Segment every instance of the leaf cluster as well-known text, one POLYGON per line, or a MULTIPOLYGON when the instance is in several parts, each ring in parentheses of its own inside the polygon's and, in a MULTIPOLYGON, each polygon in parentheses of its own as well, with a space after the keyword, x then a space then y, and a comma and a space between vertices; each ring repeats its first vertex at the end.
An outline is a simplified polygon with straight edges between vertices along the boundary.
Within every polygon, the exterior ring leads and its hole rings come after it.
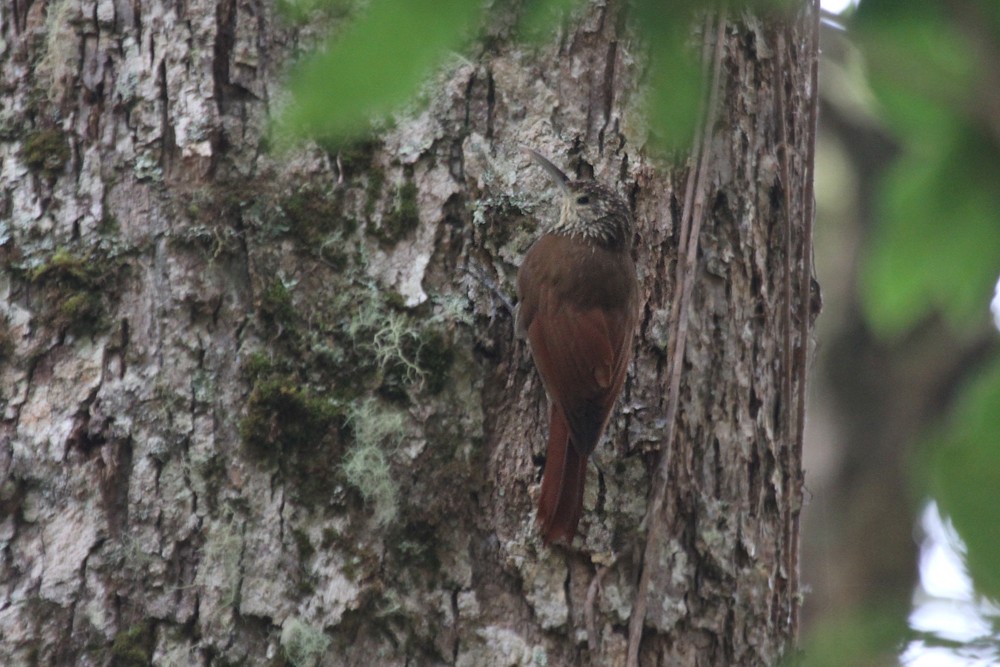
POLYGON ((864 303, 869 321, 882 336, 897 337, 937 311, 944 314, 956 328, 969 328, 984 323, 986 303, 1000 266, 1000 158, 1000 100, 995 83, 996 54, 1000 54, 1000 8, 994 3, 961 0, 957 13, 951 6, 930 0, 899 3, 888 0, 864 0, 853 21, 870 69, 869 79, 882 117, 901 146, 901 154, 882 182, 879 217, 863 273, 864 303))
MULTIPOLYGON (((279 143, 307 138, 341 139, 364 133, 375 123, 414 99, 423 81, 452 54, 476 50, 476 38, 494 18, 480 0, 373 0, 315 52, 304 57, 293 72, 289 83, 293 101, 276 124, 279 143)), ((638 0, 633 3, 632 28, 648 52, 650 63, 650 98, 648 108, 653 135, 667 146, 681 146, 690 140, 701 105, 702 92, 700 59, 691 39, 691 27, 707 6, 698 0, 683 0, 670 4, 668 12, 658 0, 638 0)), ((551 35, 567 15, 582 11, 589 4, 583 0, 509 0, 497 3, 505 16, 513 12, 518 21, 504 38, 534 41, 551 35)), ((788 0, 750 0, 739 5, 767 11, 786 11, 793 6, 788 0)), ((301 21, 308 11, 290 10, 287 15, 301 21)), ((479 44, 490 42, 483 34, 479 44)))

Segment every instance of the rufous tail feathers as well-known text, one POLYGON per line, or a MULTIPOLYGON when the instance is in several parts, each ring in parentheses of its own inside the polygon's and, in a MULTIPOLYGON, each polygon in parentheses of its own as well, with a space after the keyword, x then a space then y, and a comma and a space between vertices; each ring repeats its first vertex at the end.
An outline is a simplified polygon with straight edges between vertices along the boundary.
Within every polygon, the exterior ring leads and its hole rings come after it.
POLYGON ((543 539, 546 544, 557 542, 570 543, 574 536, 582 513, 583 497, 586 475, 587 458, 581 455, 570 440, 569 427, 561 408, 553 402, 551 409, 550 428, 546 461, 543 475, 537 513, 543 539))

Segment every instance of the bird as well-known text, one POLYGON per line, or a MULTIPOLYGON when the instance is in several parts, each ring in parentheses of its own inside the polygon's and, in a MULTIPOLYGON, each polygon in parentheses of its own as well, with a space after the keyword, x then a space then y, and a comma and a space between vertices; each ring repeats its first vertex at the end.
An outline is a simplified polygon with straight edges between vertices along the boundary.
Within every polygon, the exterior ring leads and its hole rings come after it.
POLYGON ((523 148, 556 184, 562 197, 557 221, 543 226, 543 234, 530 246, 517 272, 516 287, 518 302, 515 315, 515 333, 526 341, 549 400, 549 434, 536 518, 544 544, 572 543, 582 513, 587 461, 601 438, 627 375, 639 312, 639 289, 636 268, 632 255, 634 224, 628 205, 614 190, 590 179, 572 179, 536 150, 523 148))

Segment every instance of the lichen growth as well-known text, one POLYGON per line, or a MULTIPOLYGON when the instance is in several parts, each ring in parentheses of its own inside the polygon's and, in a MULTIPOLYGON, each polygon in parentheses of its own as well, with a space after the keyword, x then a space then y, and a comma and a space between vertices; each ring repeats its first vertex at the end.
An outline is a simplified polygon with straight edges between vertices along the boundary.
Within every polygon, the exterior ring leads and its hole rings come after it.
POLYGON ((374 165, 368 172, 365 190, 365 201, 362 213, 365 220, 367 221, 366 230, 370 232, 374 231, 374 217, 382 192, 385 182, 385 172, 380 168, 374 165))
POLYGON ((369 135, 346 141, 340 139, 319 139, 318 144, 330 157, 337 167, 341 181, 349 180, 360 174, 370 173, 377 150, 381 144, 374 136, 369 135))
POLYGON ((78 5, 68 0, 51 3, 47 6, 44 44, 35 67, 37 78, 36 84, 49 103, 59 105, 72 88, 71 82, 75 80, 76 71, 73 65, 79 57, 79 42, 78 27, 82 15, 78 5))
POLYGON ((384 525, 391 522, 396 516, 398 511, 398 489, 393 479, 387 455, 377 444, 356 444, 348 450, 344 458, 343 469, 348 480, 373 507, 373 513, 376 523, 384 525))
POLYGON ((398 448, 406 433, 405 419, 402 413, 386 408, 374 399, 369 399, 352 406, 347 422, 353 432, 354 442, 345 455, 343 463, 343 470, 348 482, 360 492, 362 496, 373 508, 373 515, 377 523, 384 525, 396 518, 398 511, 398 485, 392 474, 389 462, 389 455, 398 448))
POLYGON ((307 531, 301 527, 294 527, 291 531, 291 536, 299 562, 304 566, 297 571, 296 586, 297 592, 304 597, 314 595, 316 588, 316 579, 311 569, 304 565, 315 555, 316 550, 307 531))
POLYGON ((312 667, 317 665, 329 646, 330 640, 321 630, 313 627, 296 618, 290 618, 284 623, 281 634, 280 641, 285 657, 295 667, 312 667))
POLYGON ((449 343, 444 335, 437 327, 439 320, 433 317, 417 318, 408 312, 394 293, 363 291, 355 294, 352 300, 354 313, 345 328, 346 340, 358 353, 360 362, 369 364, 379 375, 379 391, 384 397, 405 403, 408 391, 414 389, 432 394, 439 392, 446 382, 454 358, 449 343))
POLYGON ((212 525, 203 548, 203 560, 199 569, 198 578, 203 586, 211 581, 219 590, 221 595, 220 604, 222 608, 233 608, 237 605, 243 575, 241 565, 244 547, 244 543, 233 508, 225 508, 222 519, 212 525))
POLYGON ((150 150, 146 150, 138 154, 133 162, 133 172, 137 179, 141 181, 161 182, 163 179, 163 169, 159 158, 156 153, 150 150))

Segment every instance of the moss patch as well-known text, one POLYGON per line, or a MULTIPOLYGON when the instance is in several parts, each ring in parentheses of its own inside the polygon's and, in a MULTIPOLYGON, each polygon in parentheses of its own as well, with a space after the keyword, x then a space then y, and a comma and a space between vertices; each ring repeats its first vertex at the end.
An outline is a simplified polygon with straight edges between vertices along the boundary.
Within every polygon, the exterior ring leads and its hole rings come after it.
POLYGON ((302 528, 293 528, 291 532, 292 538, 295 544, 300 561, 305 562, 315 554, 315 549, 312 544, 308 534, 302 528))
POLYGON ((386 543, 391 545, 391 556, 399 562, 402 567, 423 567, 435 573, 440 567, 440 562, 437 552, 437 546, 442 542, 434 526, 426 522, 416 521, 404 525, 394 532, 393 538, 386 543))
MULTIPOLYGON (((260 179, 251 193, 247 187, 231 188, 228 203, 216 204, 209 197, 187 206, 207 231, 222 223, 238 231, 254 254, 249 265, 255 312, 252 340, 260 340, 265 349, 244 357, 243 370, 249 389, 239 432, 246 452, 257 464, 275 469, 280 484, 303 505, 326 509, 362 505, 373 522, 383 526, 400 524, 402 500, 415 483, 405 465, 402 445, 415 435, 411 407, 447 388, 453 365, 453 313, 430 302, 418 308, 408 308, 399 294, 373 281, 365 263, 374 243, 354 222, 385 207, 379 227, 370 230, 380 244, 396 243, 419 226, 418 190, 410 170, 399 187, 386 188, 386 175, 372 160, 373 146, 360 145, 337 150, 344 179, 336 184, 301 180, 290 189, 277 178, 260 179), (291 247, 294 264, 286 254, 291 247)), ((304 534, 293 536, 292 550, 307 551, 311 546, 304 534)), ((304 591, 313 584, 303 577, 304 591)))
POLYGON ((69 144, 63 132, 54 127, 36 129, 28 134, 22 146, 22 157, 28 167, 33 171, 41 173, 53 179, 61 173, 71 156, 69 144))
POLYGON ((423 332, 418 346, 414 353, 417 365, 424 371, 424 388, 430 394, 435 395, 441 392, 447 383, 455 356, 452 343, 442 331, 435 329, 429 329, 423 332))
POLYGON ((347 234, 353 233, 357 226, 356 220, 344 218, 342 200, 343 190, 310 186, 303 186, 277 204, 284 213, 290 233, 307 244, 312 245, 320 242, 328 235, 337 231, 347 234))
POLYGON ((369 136, 349 141, 327 139, 318 141, 320 146, 337 165, 341 172, 342 180, 349 180, 363 173, 370 172, 376 151, 381 145, 379 141, 369 136))
POLYGON ((151 663, 154 641, 155 640, 152 621, 147 621, 134 625, 125 630, 121 631, 115 636, 111 649, 111 653, 114 664, 120 667, 145 667, 151 663))
POLYGON ((318 395, 289 376, 273 376, 260 379, 255 383, 248 402, 247 414, 240 423, 240 432, 244 443, 262 458, 274 459, 295 450, 314 449, 325 443, 329 443, 337 428, 344 423, 343 409, 330 398, 318 395))
POLYGON ((3 364, 10 360, 16 348, 14 337, 14 333, 12 332, 8 316, 0 316, 0 364, 3 364))
POLYGON ((263 323, 275 333, 294 328, 295 318, 295 312, 291 292, 280 278, 275 278, 266 288, 260 296, 258 306, 258 314, 263 323))
POLYGON ((87 254, 76 253, 63 247, 52 254, 48 259, 29 271, 27 277, 30 284, 40 292, 39 300, 42 320, 46 326, 61 332, 66 331, 78 335, 92 334, 106 328, 107 300, 118 292, 120 275, 125 264, 118 258, 113 258, 104 253, 92 251, 87 254))
POLYGON ((396 244, 419 226, 419 211, 417 199, 418 190, 416 184, 409 180, 398 188, 393 208, 381 219, 381 224, 377 225, 370 219, 367 230, 385 246, 391 246, 396 244))

